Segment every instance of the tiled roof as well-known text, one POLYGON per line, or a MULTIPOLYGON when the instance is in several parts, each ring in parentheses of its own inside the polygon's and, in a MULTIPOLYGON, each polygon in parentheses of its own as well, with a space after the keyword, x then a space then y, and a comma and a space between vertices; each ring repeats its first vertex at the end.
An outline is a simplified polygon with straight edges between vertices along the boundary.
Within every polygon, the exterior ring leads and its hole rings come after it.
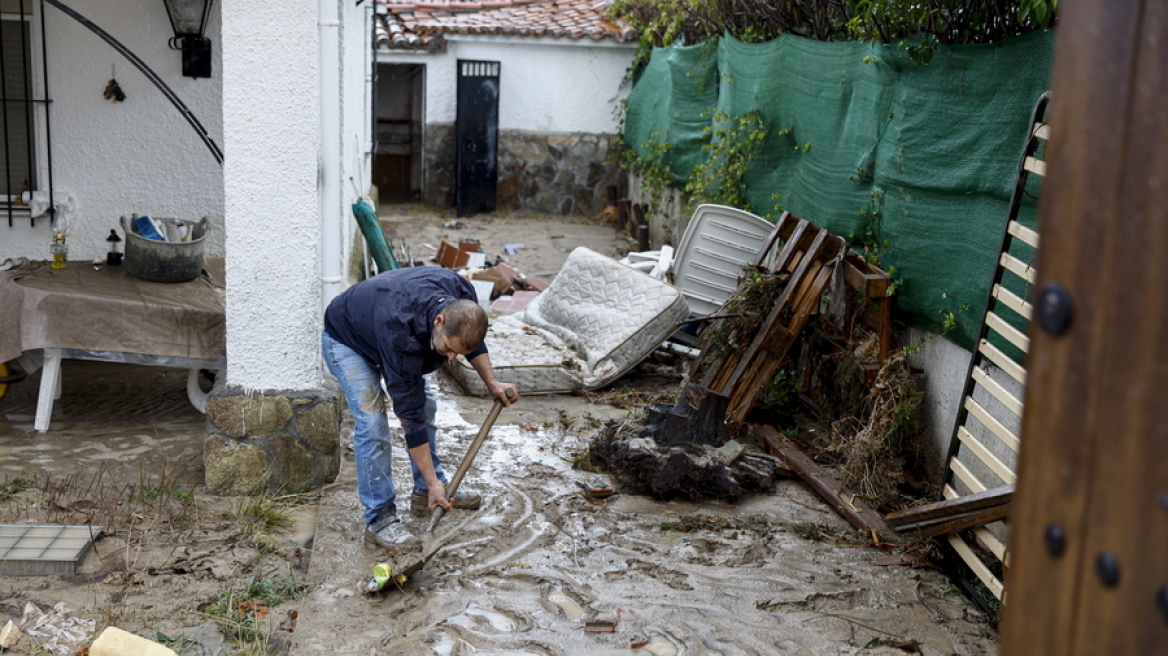
POLYGON ((637 35, 631 26, 613 21, 607 16, 607 0, 484 0, 477 2, 442 0, 417 1, 403 0, 377 0, 376 46, 394 49, 417 49, 430 50, 440 48, 445 35, 488 35, 518 37, 541 37, 602 40, 609 39, 618 42, 634 41, 637 35))

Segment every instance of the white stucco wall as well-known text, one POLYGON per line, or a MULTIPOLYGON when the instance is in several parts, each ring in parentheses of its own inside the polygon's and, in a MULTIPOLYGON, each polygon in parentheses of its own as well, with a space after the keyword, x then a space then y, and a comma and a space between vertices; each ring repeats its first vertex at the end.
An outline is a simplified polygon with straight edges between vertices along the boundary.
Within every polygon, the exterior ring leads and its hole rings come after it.
POLYGON ((499 123, 500 130, 519 130, 543 133, 575 133, 614 134, 618 128, 616 111, 630 89, 622 81, 635 53, 635 44, 618 44, 586 40, 473 37, 456 37, 448 41, 446 51, 437 53, 414 53, 378 50, 379 63, 417 63, 425 65, 425 122, 431 124, 453 124, 456 116, 456 67, 458 59, 501 61, 499 123))
POLYGON ((318 356, 321 295, 319 246, 322 237, 319 169, 320 143, 317 0, 290 0, 280 5, 280 20, 273 20, 272 6, 247 0, 222 1, 223 123, 225 148, 224 191, 227 246, 227 384, 256 390, 319 389, 322 379, 318 356))
MULTIPOLYGON (((105 255, 109 230, 118 227, 118 217, 133 213, 189 218, 209 217, 213 227, 206 247, 209 255, 224 254, 222 171, 203 142, 178 111, 142 73, 90 30, 50 5, 44 5, 49 83, 53 184, 58 201, 71 194, 76 206, 75 221, 67 240, 71 259, 86 260, 105 255), (118 104, 103 98, 103 90, 113 76, 128 97, 118 104)), ((173 35, 163 3, 158 0, 69 0, 68 5, 113 36, 141 59, 181 98, 218 144, 222 147, 220 9, 216 2, 206 34, 213 42, 213 77, 205 80, 181 76, 181 54, 166 45, 173 35)), ((16 220, 10 229, 5 218, 0 224, 0 259, 20 256, 47 260, 51 234, 48 218, 38 219, 33 227, 27 218, 16 220)), ((33 22, 34 53, 39 60, 40 25, 33 22)), ((43 152, 40 158, 42 188, 48 187, 43 152)))

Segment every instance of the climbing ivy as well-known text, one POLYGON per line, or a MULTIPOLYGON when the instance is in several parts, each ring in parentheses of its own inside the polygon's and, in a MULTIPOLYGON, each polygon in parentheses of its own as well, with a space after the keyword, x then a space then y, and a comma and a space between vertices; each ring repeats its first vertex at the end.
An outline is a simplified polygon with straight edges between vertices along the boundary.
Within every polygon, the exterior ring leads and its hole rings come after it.
POLYGON ((675 175, 669 163, 669 154, 674 145, 663 140, 663 131, 657 131, 652 134, 647 142, 641 145, 641 153, 621 141, 615 152, 618 163, 623 170, 633 170, 639 175, 641 183, 641 191, 647 205, 646 212, 647 216, 653 216, 661 213, 666 199, 674 188, 675 175))
POLYGON ((751 111, 740 117, 733 117, 723 110, 712 111, 712 123, 704 129, 711 141, 701 148, 708 156, 704 162, 695 167, 684 189, 685 195, 690 207, 706 202, 732 206, 752 211, 746 198, 747 186, 744 178, 757 153, 767 139, 767 127, 759 111, 751 111))

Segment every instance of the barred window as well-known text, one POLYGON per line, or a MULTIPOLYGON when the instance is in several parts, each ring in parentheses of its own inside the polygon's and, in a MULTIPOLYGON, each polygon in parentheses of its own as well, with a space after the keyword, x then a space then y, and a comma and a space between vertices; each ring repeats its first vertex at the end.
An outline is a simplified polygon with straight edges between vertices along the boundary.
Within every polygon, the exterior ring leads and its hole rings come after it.
POLYGON ((0 213, 12 227, 15 218, 29 216, 28 209, 21 199, 22 192, 38 189, 36 159, 33 70, 31 22, 32 0, 4 0, 0 5, 0 67, 0 173, 0 213))

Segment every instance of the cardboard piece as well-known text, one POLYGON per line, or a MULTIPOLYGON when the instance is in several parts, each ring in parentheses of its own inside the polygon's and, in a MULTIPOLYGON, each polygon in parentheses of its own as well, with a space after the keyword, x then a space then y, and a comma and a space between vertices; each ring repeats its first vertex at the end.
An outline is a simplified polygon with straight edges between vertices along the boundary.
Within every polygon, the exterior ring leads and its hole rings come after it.
POLYGON ((475 273, 471 277, 471 281, 489 281, 494 284, 492 294, 495 296, 503 295, 512 286, 512 280, 504 276, 498 269, 498 267, 491 267, 475 273))
POLYGON ((481 251, 480 244, 477 240, 461 240, 457 246, 445 241, 441 242, 434 260, 441 266, 452 269, 471 267, 485 267, 486 257, 481 251))
POLYGON ((491 310, 506 313, 512 313, 517 312, 523 309, 533 300, 539 295, 539 292, 531 291, 517 291, 511 296, 500 296, 491 306, 491 310))
POLYGON ((514 268, 504 263, 498 263, 495 268, 499 270, 501 274, 511 279, 512 283, 519 289, 527 289, 539 292, 545 291, 548 287, 548 283, 537 276, 525 274, 514 268))
POLYGON ((438 251, 433 260, 443 267, 448 268, 455 268, 456 259, 461 252, 457 247, 443 240, 439 246, 438 251))

